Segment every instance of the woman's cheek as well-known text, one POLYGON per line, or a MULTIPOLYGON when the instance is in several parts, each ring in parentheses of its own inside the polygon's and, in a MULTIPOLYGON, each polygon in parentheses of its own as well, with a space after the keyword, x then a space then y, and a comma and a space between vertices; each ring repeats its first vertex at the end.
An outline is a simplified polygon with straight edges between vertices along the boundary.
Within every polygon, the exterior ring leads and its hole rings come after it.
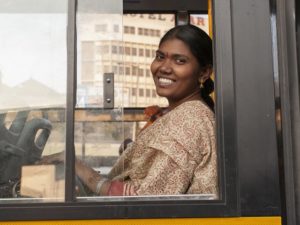
POLYGON ((154 61, 151 63, 150 70, 153 76, 154 74, 155 76, 155 72, 156 72, 158 67, 157 62, 154 61))

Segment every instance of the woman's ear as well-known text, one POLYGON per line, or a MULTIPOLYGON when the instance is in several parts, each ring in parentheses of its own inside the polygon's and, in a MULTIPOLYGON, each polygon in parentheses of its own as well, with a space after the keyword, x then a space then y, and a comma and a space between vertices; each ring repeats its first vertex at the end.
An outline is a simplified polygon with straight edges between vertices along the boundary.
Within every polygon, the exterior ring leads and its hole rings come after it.
POLYGON ((213 71, 213 69, 211 65, 209 65, 205 67, 202 71, 200 75, 199 81, 203 84, 207 79, 209 79, 213 71))

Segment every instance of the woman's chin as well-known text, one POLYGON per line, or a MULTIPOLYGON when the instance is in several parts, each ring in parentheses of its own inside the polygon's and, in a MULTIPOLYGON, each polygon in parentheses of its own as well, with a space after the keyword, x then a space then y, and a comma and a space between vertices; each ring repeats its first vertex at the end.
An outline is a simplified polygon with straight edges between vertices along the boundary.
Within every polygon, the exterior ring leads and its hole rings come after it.
POLYGON ((157 94, 158 96, 167 98, 171 95, 169 93, 165 91, 161 91, 157 90, 157 94))

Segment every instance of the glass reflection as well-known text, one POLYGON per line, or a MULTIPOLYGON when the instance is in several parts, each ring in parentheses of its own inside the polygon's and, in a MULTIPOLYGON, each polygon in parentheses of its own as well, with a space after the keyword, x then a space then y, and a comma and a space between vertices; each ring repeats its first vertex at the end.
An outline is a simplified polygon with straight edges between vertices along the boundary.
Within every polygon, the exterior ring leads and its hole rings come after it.
POLYGON ((125 107, 145 107, 153 104, 166 105, 166 100, 156 95, 155 88, 149 66, 154 58, 157 48, 157 44, 162 36, 169 28, 173 27, 175 22, 173 14, 125 14, 119 19, 117 15, 107 14, 95 14, 79 13, 78 16, 78 61, 79 65, 78 70, 77 107, 103 107, 103 73, 108 73, 113 72, 115 80, 115 104, 125 107), (123 20, 123 24, 117 24, 118 20, 123 20))
POLYGON ((190 23, 200 28, 206 32, 208 34, 210 34, 210 30, 209 17, 207 14, 191 14, 190 17, 190 23))
MULTIPOLYGON (((119 147, 124 137, 123 131, 124 129, 122 120, 124 95, 123 90, 123 75, 124 71, 123 58, 123 10, 122 6, 123 2, 118 0, 108 1, 88 1, 78 0, 77 25, 77 108, 97 107, 97 109, 85 111, 77 111, 75 117, 75 145, 76 157, 95 170, 96 172, 106 176, 111 167, 117 159, 119 154, 119 147), (104 75, 110 72, 110 76, 104 75), (104 109, 102 108, 109 106, 109 108, 104 109)), ((77 196, 85 197, 95 195, 81 182, 77 182, 77 196)))
POLYGON ((57 201, 62 201, 64 197, 64 167, 57 165, 37 165, 43 155, 51 154, 64 148, 65 142, 65 123, 64 116, 66 97, 66 49, 67 1, 32 0, 24 2, 16 1, 0 1, 0 122, 0 202, 57 201))
MULTIPOLYGON (((76 118, 79 134, 76 141, 77 147, 76 151, 77 159, 75 163, 76 173, 92 192, 91 197, 113 200, 113 196, 125 196, 156 197, 160 195, 166 196, 189 194, 199 199, 218 199, 217 170, 217 155, 215 145, 214 114, 213 99, 209 96, 213 90, 212 71, 212 45, 211 38, 202 30, 194 26, 179 26, 171 30, 162 40, 157 51, 157 47, 162 31, 150 27, 150 20, 167 20, 161 15, 147 14, 149 15, 126 15, 135 22, 131 27, 127 24, 123 26, 124 42, 105 40, 101 42, 86 41, 80 42, 80 47, 84 47, 85 52, 81 52, 81 62, 87 62, 91 67, 81 74, 81 78, 87 76, 91 86, 95 84, 90 81, 96 78, 92 71, 98 68, 101 72, 112 70, 116 76, 121 68, 123 73, 123 88, 129 85, 132 90, 132 95, 127 93, 122 99, 116 99, 116 102, 123 100, 124 106, 128 105, 128 100, 134 96, 134 103, 150 104, 143 97, 150 97, 154 90, 145 88, 145 71, 141 66, 149 67, 152 61, 151 70, 153 74, 157 93, 167 98, 169 105, 166 109, 155 106, 145 108, 148 119, 146 126, 139 132, 135 142, 127 143, 128 147, 120 151, 120 145, 125 138, 132 138, 136 136, 133 129, 126 131, 126 125, 113 118, 116 113, 115 109, 91 109, 81 110, 87 115, 77 114, 76 118), (113 62, 122 54, 124 63, 120 67, 113 62), (139 18, 145 19, 143 24, 138 24, 139 18), (155 39, 155 46, 150 46, 155 39), (139 35, 139 39, 135 38, 135 34, 139 35), (120 128, 123 126, 124 134, 120 128), (145 40, 149 42, 140 43, 145 40), (98 51, 99 56, 94 53, 98 51)), ((106 21, 106 23, 94 25, 95 30, 108 39, 111 29, 118 32, 119 28, 106 21)), ((99 95, 94 99, 105 102, 105 84, 98 87, 99 95)), ((105 22, 105 18, 101 18, 98 22, 105 22)), ((159 104, 159 100, 155 99, 154 104, 159 104)))

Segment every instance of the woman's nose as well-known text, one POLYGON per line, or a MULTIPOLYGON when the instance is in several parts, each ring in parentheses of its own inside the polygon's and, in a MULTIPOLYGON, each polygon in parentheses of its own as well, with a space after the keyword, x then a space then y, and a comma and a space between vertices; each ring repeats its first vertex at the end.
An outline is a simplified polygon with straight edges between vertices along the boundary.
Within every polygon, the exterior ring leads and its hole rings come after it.
POLYGON ((172 68, 171 64, 169 60, 166 60, 161 64, 159 69, 161 73, 170 73, 172 72, 172 68))

